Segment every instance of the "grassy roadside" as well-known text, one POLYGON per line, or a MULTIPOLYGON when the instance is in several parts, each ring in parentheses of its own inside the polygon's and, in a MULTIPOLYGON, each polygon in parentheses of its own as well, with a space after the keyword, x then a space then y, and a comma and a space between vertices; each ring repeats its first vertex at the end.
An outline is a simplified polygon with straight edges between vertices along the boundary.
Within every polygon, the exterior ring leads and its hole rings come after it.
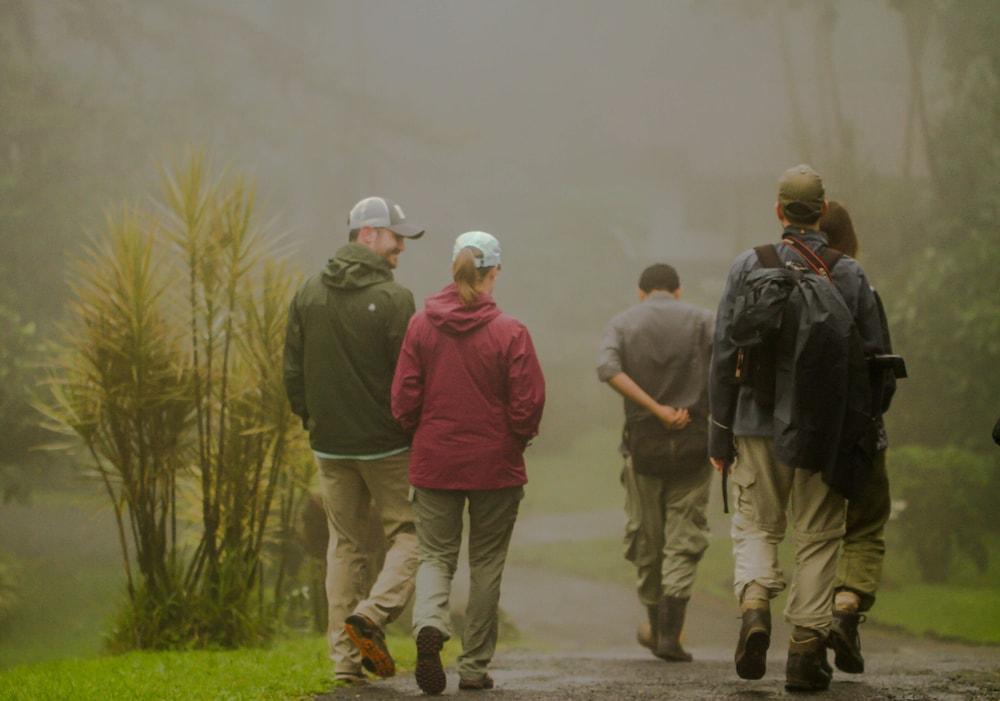
MULTIPOLYGON (((283 639, 269 648, 219 651, 139 652, 88 659, 61 660, 14 667, 0 675, 0 698, 15 701, 37 701, 69 699, 76 701, 116 701, 182 699, 189 701, 225 699, 239 701, 306 698, 332 689, 331 665, 327 657, 325 640, 321 635, 283 639)), ((387 642, 401 672, 411 671, 416 661, 413 640, 403 636, 390 635, 387 642)), ((457 642, 446 643, 444 658, 448 663, 457 655, 457 642)))

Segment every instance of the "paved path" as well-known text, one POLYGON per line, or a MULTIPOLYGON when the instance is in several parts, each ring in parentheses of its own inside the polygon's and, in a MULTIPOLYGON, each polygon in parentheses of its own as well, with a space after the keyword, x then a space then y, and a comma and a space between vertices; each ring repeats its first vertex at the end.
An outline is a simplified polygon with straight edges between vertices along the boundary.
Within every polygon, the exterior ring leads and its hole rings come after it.
MULTIPOLYGON (((505 575, 502 600, 504 610, 531 646, 501 647, 490 669, 498 688, 480 695, 490 699, 746 699, 760 700, 790 696, 783 687, 788 628, 777 619, 766 677, 750 683, 737 678, 731 660, 739 623, 733 603, 697 593, 690 604, 684 643, 696 660, 691 664, 664 663, 634 643, 635 626, 643 614, 632 590, 625 586, 570 577, 541 569, 509 567, 505 575)), ((868 673, 861 675, 836 674, 826 699, 880 699, 916 701, 926 699, 1000 699, 1000 648, 969 646, 913 638, 868 626, 863 628, 868 673)), ((553 542, 554 534, 561 533, 587 540, 590 532, 606 535, 609 527, 620 528, 621 514, 600 512, 581 517, 554 516, 518 525, 521 542, 553 542)), ((338 690, 321 699, 395 699, 422 696, 410 674, 362 687, 338 690)), ((457 674, 449 669, 449 686, 444 695, 471 694, 457 691, 457 674)), ((467 578, 467 572, 459 570, 456 585, 467 578)), ((457 585, 456 603, 464 598, 457 585)))

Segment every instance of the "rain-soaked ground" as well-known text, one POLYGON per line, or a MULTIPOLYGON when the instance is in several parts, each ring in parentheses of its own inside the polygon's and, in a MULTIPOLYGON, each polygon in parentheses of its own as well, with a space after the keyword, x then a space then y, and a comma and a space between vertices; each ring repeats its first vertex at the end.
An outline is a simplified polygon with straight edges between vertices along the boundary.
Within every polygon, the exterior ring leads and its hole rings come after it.
MULTIPOLYGON (((634 643, 635 627, 643 614, 631 588, 612 583, 588 581, 535 569, 507 567, 500 604, 528 644, 500 648, 490 668, 497 688, 484 692, 458 691, 458 673, 448 668, 448 687, 444 694, 517 700, 586 699, 726 699, 761 700, 793 696, 783 688, 788 631, 777 612, 767 674, 761 681, 742 681, 735 675, 732 657, 740 620, 734 604, 708 595, 696 595, 690 604, 684 644, 696 659, 691 663, 665 663, 634 643)), ((926 699, 1000 699, 1000 648, 957 644, 911 637, 864 625, 862 630, 867 672, 859 676, 836 672, 830 690, 818 696, 831 699, 921 700, 926 699)), ((379 700, 422 696, 411 674, 404 674, 392 679, 375 681, 363 687, 341 688, 318 698, 326 701, 345 699, 379 700)), ((459 585, 468 575, 461 569, 456 576, 456 602, 465 599, 459 585)), ((518 525, 519 533, 538 532, 518 525)))

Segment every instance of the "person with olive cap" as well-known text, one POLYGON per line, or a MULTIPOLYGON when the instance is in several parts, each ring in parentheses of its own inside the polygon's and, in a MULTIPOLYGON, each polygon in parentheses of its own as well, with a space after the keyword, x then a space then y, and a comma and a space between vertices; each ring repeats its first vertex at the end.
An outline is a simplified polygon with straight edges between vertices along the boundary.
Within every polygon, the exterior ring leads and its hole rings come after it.
POLYGON ((417 559, 417 544, 407 479, 409 437, 393 419, 390 408, 390 386, 407 325, 416 308, 411 292, 394 281, 393 272, 408 240, 421 238, 423 230, 408 223, 400 206, 384 197, 368 197, 358 202, 348 215, 349 242, 338 250, 323 269, 305 281, 294 297, 289 312, 284 353, 284 382, 292 410, 301 418, 317 461, 330 538, 327 553, 328 638, 337 681, 363 683, 365 668, 381 677, 393 676, 396 667, 384 641, 383 628, 400 614, 412 596, 417 559), (388 545, 383 566, 366 592, 370 509, 375 508, 388 545))
POLYGON ((440 660, 441 645, 451 636, 450 593, 462 539, 463 513, 468 506, 470 589, 458 666, 460 690, 482 690, 494 687, 486 669, 496 649, 500 585, 509 543, 527 478, 523 453, 530 440, 537 434, 545 399, 544 379, 529 333, 522 323, 498 309, 492 295, 501 266, 500 243, 488 233, 475 231, 462 234, 455 242, 452 258, 453 282, 427 300, 425 308, 414 316, 406 334, 392 386, 392 410, 403 429, 413 434, 409 473, 420 551, 412 625, 417 645, 416 681, 423 692, 436 695, 446 688, 446 676, 440 660))
MULTIPOLYGON (((779 566, 777 549, 789 522, 794 534, 796 564, 784 618, 794 626, 786 666, 786 687, 790 690, 820 690, 828 688, 833 673, 826 659, 827 636, 831 626, 833 593, 838 548, 845 529, 845 498, 823 481, 823 474, 800 465, 783 464, 776 456, 775 439, 776 408, 750 384, 740 384, 740 353, 731 338, 735 307, 750 273, 763 267, 793 266, 804 270, 809 260, 824 260, 828 241, 817 223, 828 208, 822 179, 810 166, 802 165, 788 169, 781 177, 775 213, 783 228, 780 243, 743 252, 732 264, 717 313, 710 378, 710 460, 722 472, 735 462, 731 475, 735 512, 730 523, 735 564, 734 589, 742 610, 742 624, 735 656, 737 674, 744 679, 760 679, 765 673, 771 630, 769 601, 785 588, 787 582, 779 566), (777 257, 773 262, 760 260, 766 248, 777 257)), ((859 333, 865 356, 885 352, 876 300, 860 264, 845 255, 834 261, 828 277, 846 306, 859 333)), ((774 363, 775 349, 763 350, 759 361, 774 363)), ((801 417, 780 415, 783 424, 796 425, 801 417)))

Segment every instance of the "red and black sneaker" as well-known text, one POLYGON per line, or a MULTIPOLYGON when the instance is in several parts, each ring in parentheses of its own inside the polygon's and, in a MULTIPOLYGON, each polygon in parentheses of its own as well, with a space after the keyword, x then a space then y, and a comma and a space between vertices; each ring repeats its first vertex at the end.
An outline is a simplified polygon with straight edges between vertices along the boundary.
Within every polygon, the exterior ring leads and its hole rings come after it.
POLYGON ((380 677, 392 677, 395 673, 395 663, 387 648, 382 630, 365 616, 356 613, 345 620, 345 631, 362 655, 362 664, 366 669, 380 677))
POLYGON ((420 629, 416 638, 417 658, 415 676, 418 686, 425 694, 436 695, 442 693, 446 686, 446 676, 440 658, 440 654, 445 638, 444 634, 436 628, 428 625, 420 629))

